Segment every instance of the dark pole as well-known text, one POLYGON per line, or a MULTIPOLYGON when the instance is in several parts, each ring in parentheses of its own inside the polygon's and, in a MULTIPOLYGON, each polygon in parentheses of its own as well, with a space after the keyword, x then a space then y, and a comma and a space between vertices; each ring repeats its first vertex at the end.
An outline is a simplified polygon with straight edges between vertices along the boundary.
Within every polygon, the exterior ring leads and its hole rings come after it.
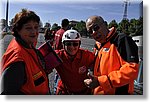
MULTIPOLYGON (((8 27, 8 10, 9 4, 9 0, 7 0, 6 13, 6 27, 8 27)), ((7 33, 7 28, 6 31, 7 33)))
POLYGON ((125 6, 124 11, 123 19, 127 19, 127 10, 128 2, 127 1, 123 2, 125 3, 124 6, 125 6))

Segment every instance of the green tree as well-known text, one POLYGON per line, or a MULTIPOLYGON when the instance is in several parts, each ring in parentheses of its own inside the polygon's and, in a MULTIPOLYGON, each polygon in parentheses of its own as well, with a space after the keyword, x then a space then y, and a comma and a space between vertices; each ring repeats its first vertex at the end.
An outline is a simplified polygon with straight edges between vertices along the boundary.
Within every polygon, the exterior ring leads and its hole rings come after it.
POLYGON ((131 19, 130 22, 129 30, 131 37, 133 34, 134 36, 137 29, 137 21, 134 17, 134 19, 131 19))
POLYGON ((78 31, 81 35, 82 36, 87 36, 86 23, 84 21, 80 21, 80 22, 76 24, 75 29, 79 30, 78 31))
POLYGON ((143 17, 140 17, 137 22, 137 29, 135 33, 136 36, 141 35, 143 35, 143 17))
POLYGON ((124 33, 128 35, 130 34, 129 29, 130 23, 128 19, 123 19, 119 24, 118 30, 122 33, 124 33))
POLYGON ((113 27, 118 28, 118 22, 117 24, 116 20, 112 20, 109 24, 108 26, 109 28, 113 27))

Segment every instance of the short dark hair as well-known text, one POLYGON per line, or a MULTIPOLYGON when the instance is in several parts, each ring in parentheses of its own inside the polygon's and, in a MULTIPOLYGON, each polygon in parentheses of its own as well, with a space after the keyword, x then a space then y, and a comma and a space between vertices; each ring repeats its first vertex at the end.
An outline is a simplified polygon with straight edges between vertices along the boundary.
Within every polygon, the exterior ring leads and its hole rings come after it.
POLYGON ((32 11, 30 11, 26 9, 22 9, 22 11, 16 14, 13 20, 13 27, 12 31, 15 33, 13 34, 17 33, 17 30, 20 30, 25 23, 28 23, 26 22, 33 20, 31 21, 36 21, 38 24, 40 21, 40 17, 37 15, 32 11))
POLYGON ((63 19, 61 25, 63 27, 65 27, 69 25, 69 20, 67 19, 63 19))

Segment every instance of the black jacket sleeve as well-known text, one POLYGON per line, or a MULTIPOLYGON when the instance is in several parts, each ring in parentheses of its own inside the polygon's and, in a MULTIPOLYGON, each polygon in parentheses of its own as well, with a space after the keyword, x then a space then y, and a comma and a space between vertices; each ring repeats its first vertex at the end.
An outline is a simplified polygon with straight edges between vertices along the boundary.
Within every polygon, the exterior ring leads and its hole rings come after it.
POLYGON ((2 75, 2 82, 1 80, 2 84, 2 89, 1 87, 2 93, 0 94, 7 95, 13 95, 24 94, 24 93, 20 91, 21 86, 25 83, 26 79, 25 64, 24 62, 16 62, 12 64, 7 68, 6 67, 6 71, 5 69, 2 75))
POLYGON ((133 62, 138 63, 139 62, 138 53, 138 48, 136 44, 131 37, 126 35, 127 34, 119 34, 118 41, 118 51, 123 59, 128 62, 133 62))

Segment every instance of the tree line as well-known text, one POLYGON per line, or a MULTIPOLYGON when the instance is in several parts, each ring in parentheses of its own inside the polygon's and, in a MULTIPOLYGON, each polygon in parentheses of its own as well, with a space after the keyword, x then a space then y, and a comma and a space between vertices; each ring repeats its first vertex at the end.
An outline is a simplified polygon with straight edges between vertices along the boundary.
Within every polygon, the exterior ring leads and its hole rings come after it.
MULTIPOLYGON (((143 35, 143 17, 138 18, 140 19, 135 19, 135 18, 130 20, 128 19, 122 19, 121 22, 117 23, 116 20, 113 20, 108 24, 106 20, 105 23, 106 24, 108 28, 114 27, 116 28, 118 33, 124 33, 130 36, 138 36, 143 35)), ((81 21, 75 25, 74 28, 78 30, 81 34, 83 36, 89 36, 90 38, 90 33, 89 35, 86 29, 86 26, 84 25, 86 25, 84 21, 81 21)))
MULTIPOLYGON (((135 18, 128 20, 130 19, 122 19, 121 22, 117 23, 115 19, 113 20, 109 23, 106 21, 105 20, 105 24, 106 24, 108 28, 114 27, 116 28, 118 33, 124 33, 130 36, 136 36, 143 35, 143 17, 138 18, 140 19, 135 19, 135 18)), ((86 26, 85 21, 81 20, 82 21, 74 21, 74 23, 70 21, 69 30, 70 28, 75 29, 79 32, 80 32, 81 36, 87 37, 91 37, 90 34, 89 35, 86 29, 86 26)), ((51 27, 51 24, 47 22, 46 22, 44 26, 43 25, 42 21, 41 23, 40 21, 40 26, 41 28, 45 28, 45 29, 49 27, 51 27)), ((6 25, 6 21, 5 19, 1 19, 1 31, 6 25)), ((52 25, 52 29, 54 27, 58 28, 57 27, 61 28, 59 27, 61 26, 57 26, 59 25, 55 23, 52 25)), ((9 25, 12 26, 13 22, 13 18, 10 22, 9 20, 9 25)))

